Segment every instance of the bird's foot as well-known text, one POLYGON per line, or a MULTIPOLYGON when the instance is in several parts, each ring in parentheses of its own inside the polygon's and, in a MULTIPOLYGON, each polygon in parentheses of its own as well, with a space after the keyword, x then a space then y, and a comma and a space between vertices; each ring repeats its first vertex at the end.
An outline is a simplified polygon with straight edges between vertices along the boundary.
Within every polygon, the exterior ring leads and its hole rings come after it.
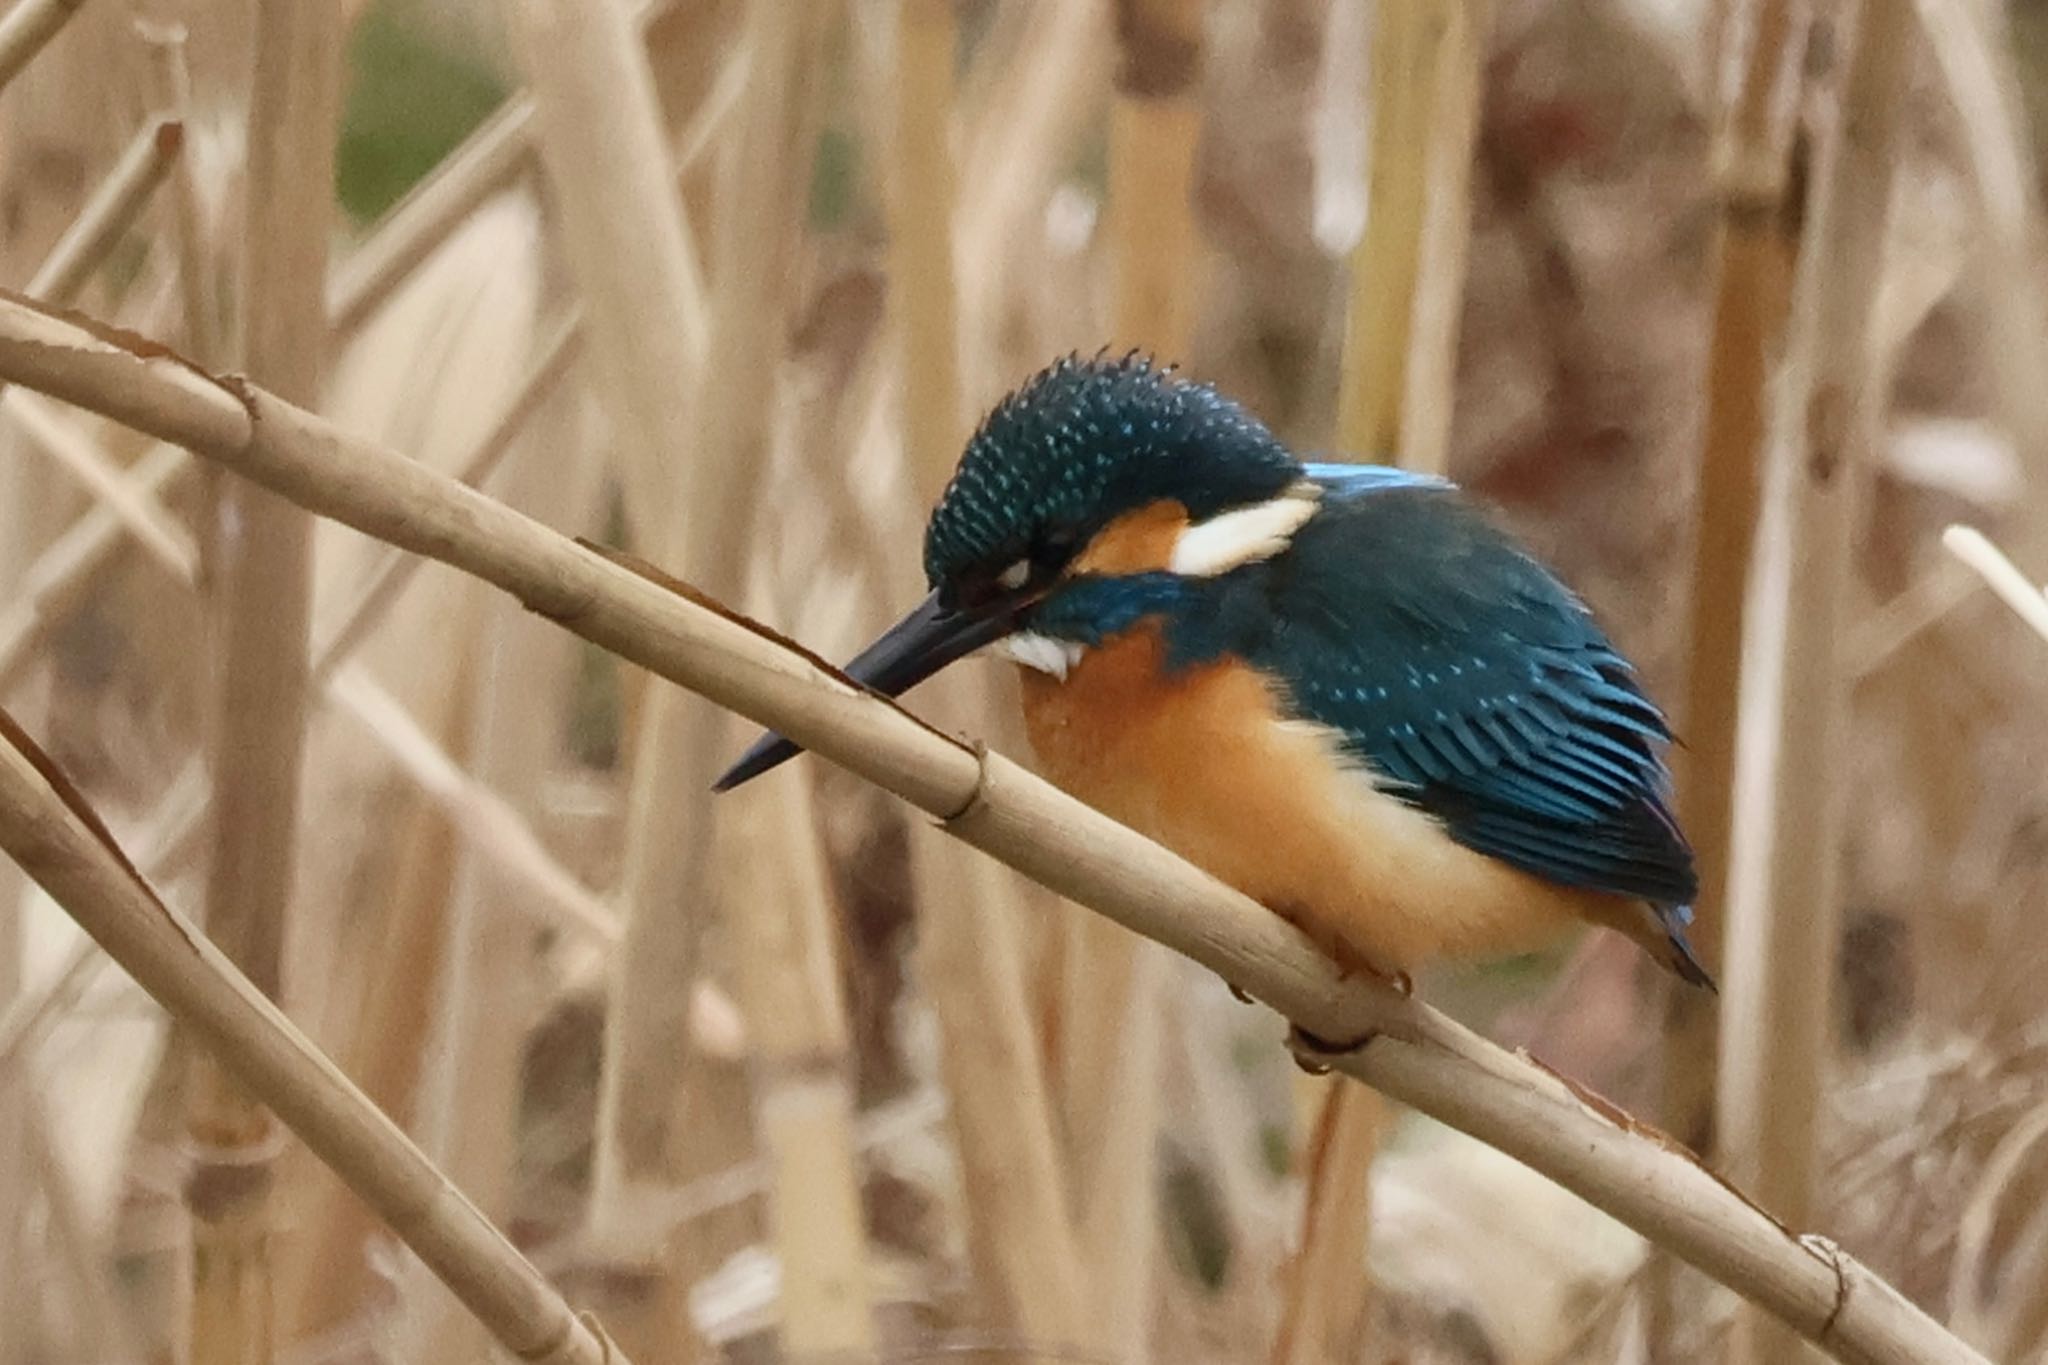
POLYGON ((1243 988, 1234 982, 1224 978, 1224 983, 1234 999, 1240 1003, 1249 1005, 1257 1003, 1253 997, 1243 988))
POLYGON ((1340 980, 1350 980, 1357 977, 1365 977, 1377 982, 1404 999, 1412 997, 1414 990, 1413 978, 1404 970, 1385 970, 1354 956, 1346 954, 1337 957, 1340 980))
POLYGON ((1327 1075, 1332 1069, 1332 1060, 1362 1051, 1378 1036, 1379 1030, 1370 1030, 1349 1041, 1334 1042, 1306 1030, 1297 1024, 1290 1024, 1288 1044, 1296 1065, 1308 1074, 1316 1076, 1327 1075))

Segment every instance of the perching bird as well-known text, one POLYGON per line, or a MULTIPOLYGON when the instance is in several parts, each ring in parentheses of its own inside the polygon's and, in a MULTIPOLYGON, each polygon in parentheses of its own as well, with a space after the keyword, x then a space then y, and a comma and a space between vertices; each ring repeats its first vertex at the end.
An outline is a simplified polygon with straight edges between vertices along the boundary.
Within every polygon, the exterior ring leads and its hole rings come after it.
MULTIPOLYGON (((1385 467, 1304 463, 1238 404, 1141 357, 1058 361, 997 405, 971 440, 927 527, 923 560, 931 595, 847 665, 852 678, 891 697, 986 645, 1022 665, 1026 729, 1046 776, 1086 802, 1155 839, 1292 922, 1344 966, 1399 980, 1428 961, 1529 951, 1578 918, 1625 933, 1690 983, 1712 984, 1684 937, 1697 884, 1691 852, 1668 805, 1667 723, 1579 599, 1446 481, 1385 467)), ((781 763, 796 747, 771 734, 719 781, 724 791, 781 763)))

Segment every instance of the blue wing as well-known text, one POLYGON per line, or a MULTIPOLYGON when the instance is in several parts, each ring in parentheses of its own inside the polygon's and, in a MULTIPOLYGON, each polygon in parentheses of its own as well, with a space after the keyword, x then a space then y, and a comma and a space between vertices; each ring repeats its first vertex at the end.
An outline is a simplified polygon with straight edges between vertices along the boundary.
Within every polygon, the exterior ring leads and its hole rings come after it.
POLYGON ((1372 467, 1311 466, 1331 494, 1285 553, 1233 578, 1228 594, 1256 593, 1260 610, 1233 610, 1221 603, 1215 620, 1263 623, 1232 642, 1258 667, 1283 681, 1295 713, 1335 729, 1398 797, 1435 815, 1458 842, 1549 880, 1680 907, 1697 891, 1692 855, 1668 807, 1669 780, 1661 755, 1671 736, 1662 715, 1640 689, 1630 667, 1569 590, 1441 481, 1372 467))

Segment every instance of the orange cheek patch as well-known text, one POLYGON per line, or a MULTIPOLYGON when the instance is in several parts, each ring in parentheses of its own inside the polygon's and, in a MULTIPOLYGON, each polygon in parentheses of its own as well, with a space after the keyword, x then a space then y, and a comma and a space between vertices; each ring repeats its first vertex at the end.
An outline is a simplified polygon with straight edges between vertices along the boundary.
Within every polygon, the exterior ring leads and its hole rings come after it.
POLYGON ((1162 500, 1139 508, 1112 521, 1096 534, 1071 564, 1069 573, 1115 576, 1165 569, 1170 563, 1177 541, 1190 522, 1185 507, 1175 500, 1162 500))

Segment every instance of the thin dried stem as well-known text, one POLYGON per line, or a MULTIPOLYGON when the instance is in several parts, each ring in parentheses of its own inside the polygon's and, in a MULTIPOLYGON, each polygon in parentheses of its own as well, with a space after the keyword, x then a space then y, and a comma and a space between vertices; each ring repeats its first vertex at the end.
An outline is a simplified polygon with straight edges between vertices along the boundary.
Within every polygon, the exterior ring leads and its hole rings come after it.
MULTIPOLYGON (((454 462, 453 477, 468 486, 482 487, 575 363, 581 349, 581 316, 573 313, 561 321, 545 341, 502 410, 468 452, 454 462)), ((316 623, 314 656, 309 676, 316 685, 324 683, 370 635, 420 567, 416 558, 388 551, 365 576, 345 605, 332 610, 332 625, 316 623)))
POLYGON ((182 122, 167 117, 152 119, 127 145, 111 170, 35 272, 26 289, 31 296, 53 303, 72 303, 87 280, 143 212, 179 157, 184 135, 182 122))
POLYGON ((1465 240, 1469 233, 1469 174, 1476 132, 1483 23, 1472 0, 1389 0, 1375 7, 1371 46, 1371 121, 1365 230, 1351 256, 1352 288, 1346 323, 1344 380, 1339 395, 1338 442, 1352 456, 1441 472, 1448 463, 1448 425, 1437 416, 1448 409, 1455 363, 1456 318, 1462 295, 1465 240))
POLYGON ((0 90, 4 88, 35 56, 82 6, 85 0, 19 0, 0 20, 0 90))
POLYGON ((460 1192, 195 926, 163 903, 84 813, 82 802, 33 761, 14 732, 0 745, 0 844, 121 966, 200 1040, 240 1084, 269 1107, 361 1196, 517 1358, 540 1365, 624 1365, 624 1357, 593 1324, 581 1319, 460 1192))
MULTIPOLYGON (((268 996, 280 992, 286 914, 293 890, 301 753, 306 705, 311 518, 270 492, 235 481, 222 485, 212 541, 219 630, 219 682, 211 724, 214 807, 205 921, 212 940, 268 996)), ((242 336, 251 375, 302 402, 316 398, 324 370, 326 330, 320 290, 327 262, 343 36, 339 10, 263 0, 255 19, 255 72, 249 114, 249 162, 242 336)), ((275 1296, 271 1197, 278 1140, 270 1114, 214 1062, 202 1059, 187 1097, 186 1126, 196 1154, 185 1192, 193 1238, 190 1365, 259 1365, 275 1351, 275 1296)))
MULTIPOLYGON (((1740 704, 1746 715, 1737 746, 1736 805, 1729 856, 1718 1134, 1729 1166, 1767 1206, 1797 1226, 1816 1208, 1820 1156, 1819 1105, 1833 1054, 1836 964, 1842 918, 1841 843, 1848 791, 1843 783, 1847 688, 1838 642, 1853 591, 1856 527, 1889 388, 1891 357, 1878 355, 1872 322, 1885 264, 1891 193, 1916 25, 1904 5, 1873 3, 1859 9, 1846 79, 1835 102, 1833 126, 1818 129, 1821 150, 1766 456, 1750 621, 1743 642, 1740 704)), ((1736 1359, 1783 1360, 1795 1348, 1782 1326, 1753 1314, 1737 1333, 1736 1359)))
POLYGON ((1370 1226, 1370 1169, 1389 1118, 1386 1104, 1366 1087, 1340 1083, 1328 1088, 1323 1109, 1304 1159, 1307 1193, 1303 1212, 1301 1242, 1288 1269, 1280 1327, 1271 1357, 1273 1365, 1318 1365, 1357 1358, 1366 1344, 1365 1331, 1371 1300, 1367 1254, 1370 1226))
POLYGON ((1953 524, 1942 534, 1942 545, 1950 554, 1976 574, 2035 632, 2048 640, 2048 591, 2031 582, 1995 544, 1974 528, 1953 524))
POLYGON ((121 527, 137 540, 186 587, 197 584, 199 552, 188 529, 164 507, 153 491, 142 487, 96 447, 71 419, 38 395, 11 389, 0 396, 0 411, 26 434, 35 447, 46 454, 102 506, 108 509, 121 527))
MULTIPOLYGON (((1710 967, 1719 964, 1732 804, 1740 664, 1772 360, 1781 347, 1802 223, 1802 186, 1794 182, 1791 87, 1800 78, 1794 56, 1805 44, 1801 0, 1761 0, 1756 29, 1742 66, 1743 82, 1715 148, 1720 197, 1716 258, 1718 268, 1699 465, 1683 732, 1687 745, 1677 764, 1679 803, 1700 870, 1693 943, 1710 967)), ((1716 1088, 1715 1009, 1699 992, 1673 992, 1668 1001, 1663 1044, 1661 1118, 1679 1138, 1701 1144, 1709 1130, 1716 1088)))
MULTIPOLYGON (((1061 1082, 1071 1194, 1082 1256, 1092 1268, 1092 1343, 1117 1360, 1144 1361, 1155 1312, 1155 1270, 1160 1243, 1159 1170, 1163 1012, 1158 998, 1168 966, 1159 947, 1077 907, 1065 907, 1061 1082)), ((1202 266, 1194 209, 1194 169, 1201 123, 1200 86, 1204 11, 1189 0, 1123 0, 1116 8, 1120 57, 1110 117, 1109 231, 1115 274, 1115 339, 1177 362, 1189 355, 1202 266)))
POLYGON ((552 855, 533 832, 529 820, 508 801, 486 774, 466 772, 412 717, 399 702, 359 669, 344 668, 332 678, 331 695, 372 732, 426 794, 440 804, 466 839, 470 855, 494 864, 498 875, 521 893, 507 898, 518 908, 528 909, 545 924, 611 948, 622 937, 618 916, 600 897, 586 888, 552 855))
MULTIPOLYGON (((1072 1343, 1085 1321, 1069 1192, 1055 1133, 1053 1106, 1026 992, 1019 927, 1025 922, 1014 879, 931 837, 914 837, 912 853, 920 916, 917 969, 940 1026, 940 1056, 967 1197, 967 1239, 984 1326, 1035 1341, 1072 1343)), ((899 16, 891 173, 889 285, 900 350, 905 464, 921 495, 934 496, 949 475, 962 435, 957 222, 951 142, 956 30, 951 0, 919 0, 899 16)), ((958 679, 940 678, 931 691, 972 711, 958 679)))
POLYGON ((771 1169, 769 1223, 781 1273, 781 1346, 793 1358, 859 1358, 872 1354, 876 1341, 858 1165, 848 1034, 836 941, 809 784, 799 776, 751 795, 752 808, 724 824, 738 985, 754 1063, 755 1123, 771 1169))
MULTIPOLYGON (((950 833, 1237 983, 1320 1037, 1370 1040, 1330 1060, 1339 1070, 1509 1153, 1776 1314, 1842 1361, 1895 1365, 1983 1361, 1836 1245, 1790 1232, 1679 1147, 1557 1075, 1488 1043, 1424 1004, 1342 976, 1337 967, 1271 912, 995 754, 952 740, 692 591, 577 544, 401 455, 362 441, 253 385, 212 380, 163 355, 146 355, 22 301, 0 298, 0 379, 27 384, 178 442, 312 510, 495 583, 575 633, 791 738, 936 816, 950 833)), ((108 872, 72 842, 65 821, 7 819, 0 842, 65 904, 81 881, 98 890, 108 872)), ((158 971, 95 929, 95 936, 183 1018, 200 1003, 178 970, 158 971)), ((219 961, 158 910, 132 921, 170 962, 219 961)), ((22 764, 8 764, 0 808, 49 809, 22 764)), ((232 988, 254 1030, 275 1013, 232 988)))

